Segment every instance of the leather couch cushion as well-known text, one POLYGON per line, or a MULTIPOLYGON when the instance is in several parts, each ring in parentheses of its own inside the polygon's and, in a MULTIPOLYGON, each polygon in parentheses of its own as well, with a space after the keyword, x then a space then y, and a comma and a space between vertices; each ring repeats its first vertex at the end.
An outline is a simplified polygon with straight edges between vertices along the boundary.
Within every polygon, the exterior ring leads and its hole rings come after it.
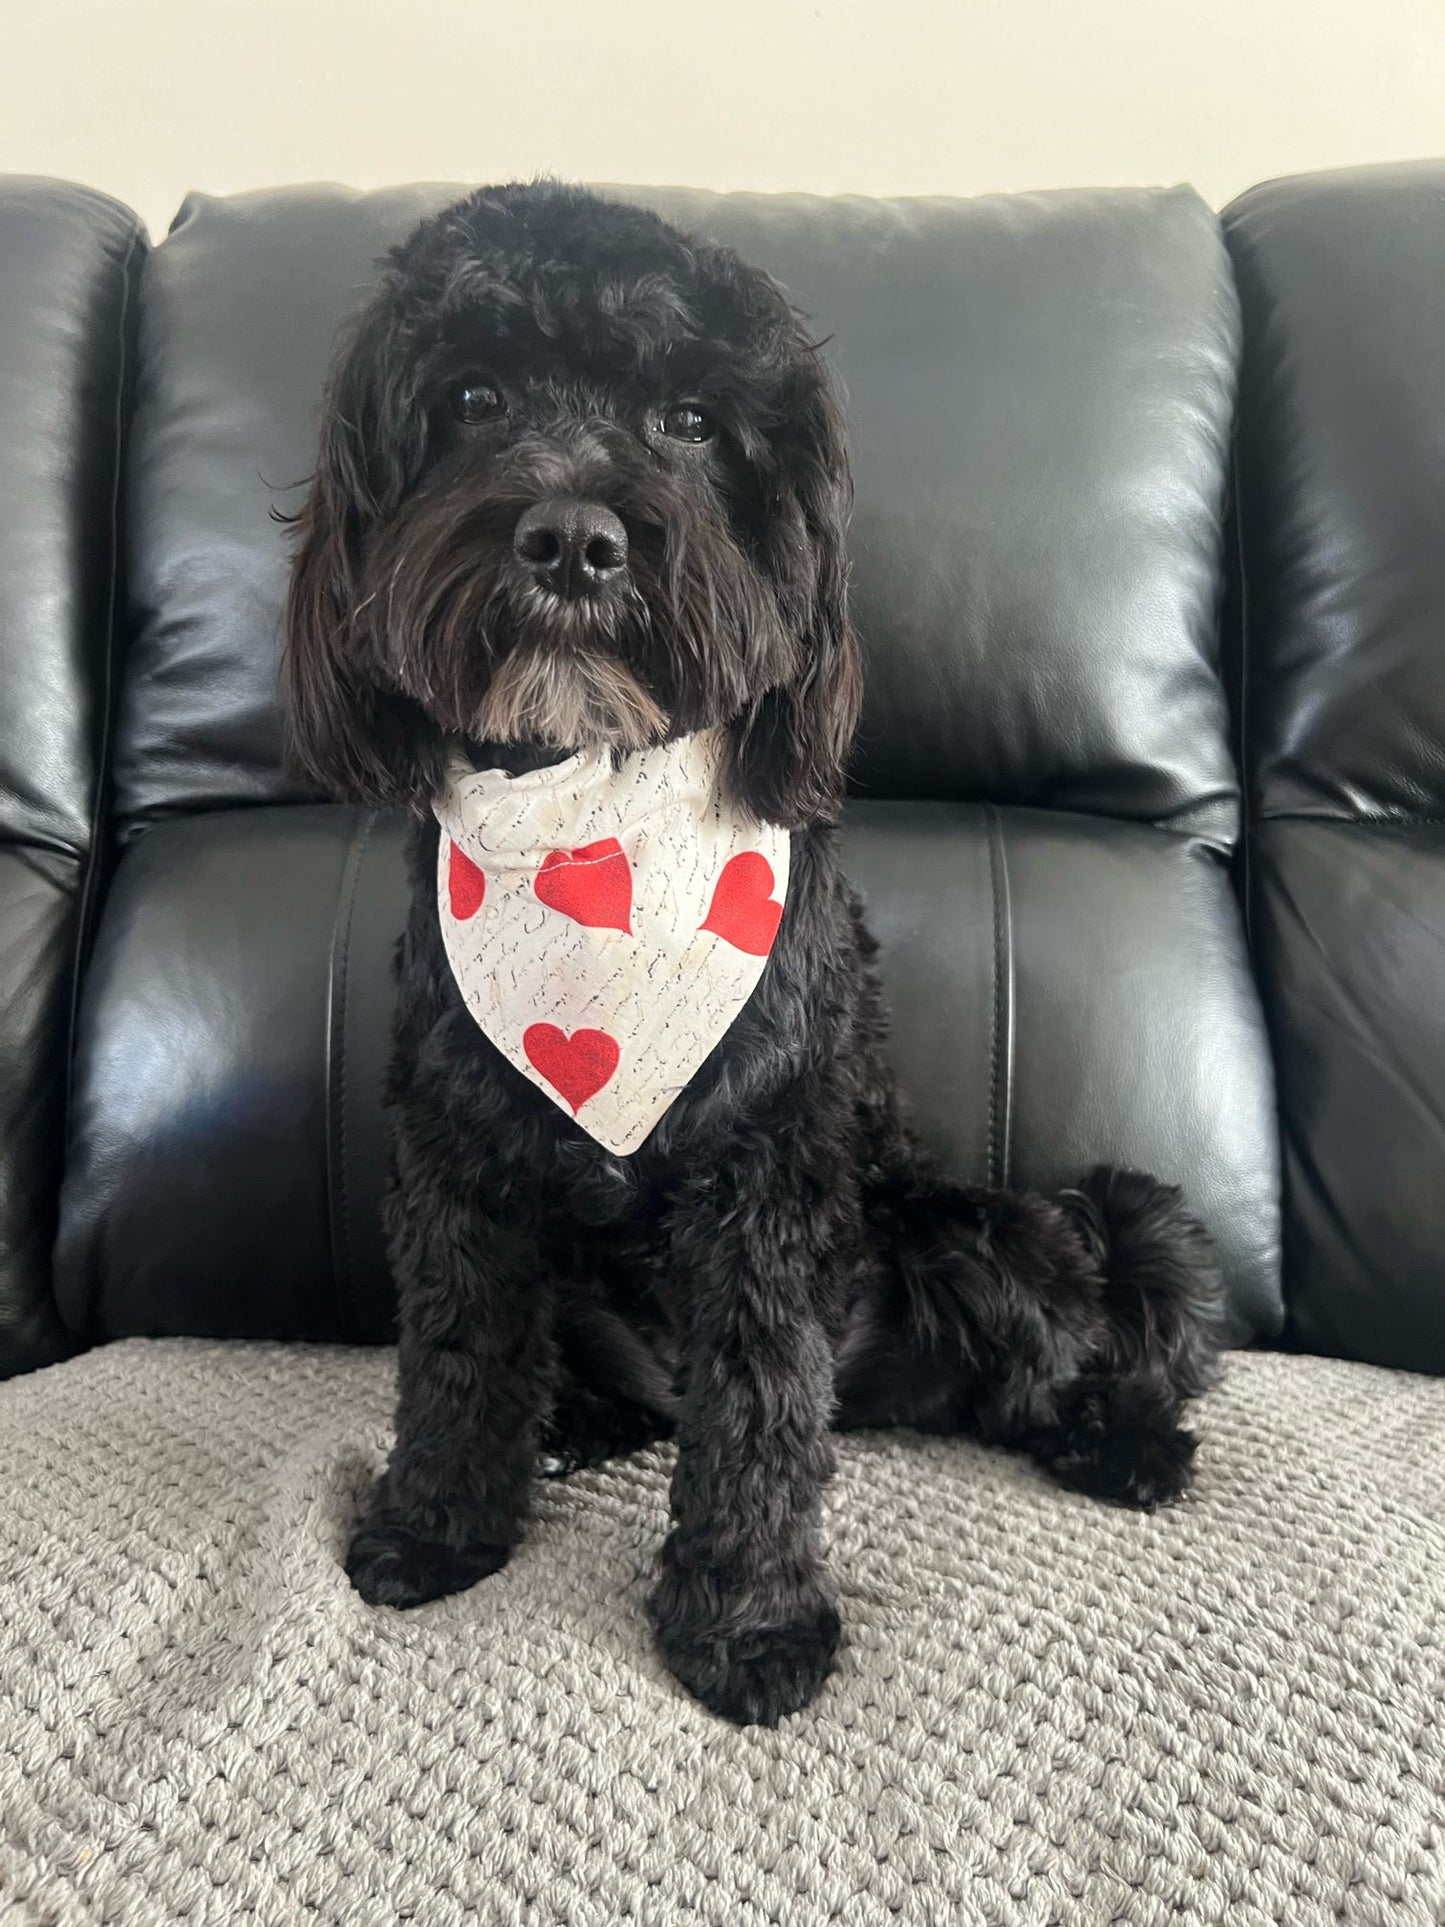
POLYGON ((379 1102, 390 1015, 390 959, 406 913, 400 821, 322 805, 188 817, 154 827, 121 861, 90 970, 77 1047, 77 1089, 58 1273, 63 1311, 74 1328, 92 1333, 198 1331, 226 1337, 286 1333, 305 1338, 381 1339, 388 1331, 392 1298, 379 1245, 377 1212, 386 1159, 379 1102))
POLYGON ((134 280, 144 241, 137 219, 119 204, 83 188, 25 176, 0 179, 0 1376, 49 1361, 65 1349, 50 1290, 50 1247, 56 1220, 62 1149, 67 1040, 98 799, 97 776, 111 661, 120 433, 130 349, 134 280))
POLYGON ((1267 183, 1237 200, 1223 217, 1247 314, 1246 383, 1240 422, 1242 528, 1248 599, 1246 740, 1250 786, 1260 818, 1294 815, 1408 820, 1445 811, 1445 678, 1439 661, 1445 566, 1445 162, 1348 170, 1267 183))
MULTIPOLYGON (((870 795, 1032 802, 1169 823, 1229 840, 1237 823, 1236 784, 1215 660, 1215 606, 1238 327, 1233 291, 1214 216, 1187 189, 897 201, 615 188, 738 248, 782 278, 830 340, 856 422, 855 606, 870 673, 857 782, 870 795)), ((178 810, 300 798, 281 775, 276 663, 287 548, 270 510, 295 506, 314 457, 315 409, 335 328, 373 279, 375 257, 461 188, 432 186, 360 195, 327 187, 188 200, 147 270, 142 319, 142 377, 130 475, 134 628, 116 755, 117 811, 126 825, 178 810)))
POLYGON ((1439 1254, 1445 1137, 1445 685, 1440 653, 1445 612, 1445 163, 1360 169, 1268 183, 1244 195, 1224 215, 1247 324, 1238 474, 1242 564, 1242 732, 1252 819, 1247 885, 1257 964, 1277 1056, 1284 1151, 1285 1244, 1292 1340, 1313 1349, 1414 1369, 1445 1370, 1445 1286, 1439 1254))

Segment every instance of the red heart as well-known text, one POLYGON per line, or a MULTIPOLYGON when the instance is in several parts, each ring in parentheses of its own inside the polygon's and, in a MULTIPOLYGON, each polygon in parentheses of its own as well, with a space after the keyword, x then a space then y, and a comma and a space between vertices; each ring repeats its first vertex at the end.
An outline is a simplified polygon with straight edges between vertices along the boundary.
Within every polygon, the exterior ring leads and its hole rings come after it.
POLYGON ((612 1078, 620 1058, 620 1047, 614 1038, 605 1032, 583 1028, 569 1035, 553 1024, 543 1023, 530 1025, 522 1036, 523 1049, 530 1063, 568 1102, 575 1113, 612 1078))
POLYGON ((470 919, 481 907, 485 898, 486 880, 484 871, 452 841, 450 853, 448 883, 450 908, 454 918, 461 920, 470 919))
POLYGON ((617 929, 630 934, 632 875, 627 856, 617 838, 608 838, 569 852, 553 851, 544 860, 534 885, 538 898, 546 905, 588 926, 617 929))
POLYGON ((769 861, 758 852, 746 852, 730 858, 719 877, 707 917, 699 928, 711 931, 735 947, 751 955, 766 956, 773 946, 784 906, 771 898, 775 880, 769 861))

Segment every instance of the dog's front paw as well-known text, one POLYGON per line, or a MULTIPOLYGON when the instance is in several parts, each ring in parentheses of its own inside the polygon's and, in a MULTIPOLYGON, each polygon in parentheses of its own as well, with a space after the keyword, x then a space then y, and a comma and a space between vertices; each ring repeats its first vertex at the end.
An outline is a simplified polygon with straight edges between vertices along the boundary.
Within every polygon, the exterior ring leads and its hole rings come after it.
POLYGON ((465 1589, 505 1566, 510 1548, 501 1544, 475 1543, 457 1547, 425 1538, 404 1524, 389 1522, 361 1524, 350 1542, 345 1567, 354 1588, 368 1604, 408 1609, 465 1589))
POLYGON ((788 1625, 756 1629, 719 1638, 700 1637, 680 1627, 657 1626, 657 1647, 676 1678, 711 1711, 737 1724, 775 1726, 783 1717, 801 1710, 813 1700, 832 1669, 841 1627, 836 1609, 824 1604, 807 1618, 788 1625))

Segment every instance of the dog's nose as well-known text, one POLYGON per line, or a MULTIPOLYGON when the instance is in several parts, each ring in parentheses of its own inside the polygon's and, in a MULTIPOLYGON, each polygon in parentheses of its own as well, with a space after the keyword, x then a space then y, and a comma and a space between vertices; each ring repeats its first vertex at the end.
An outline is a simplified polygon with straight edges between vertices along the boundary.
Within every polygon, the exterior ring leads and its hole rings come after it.
POLYGON ((539 581, 563 596, 580 597, 593 593, 626 566, 628 551, 627 531, 617 515, 601 504, 570 497, 557 497, 533 504, 519 518, 514 531, 514 550, 519 559, 528 564, 539 581))

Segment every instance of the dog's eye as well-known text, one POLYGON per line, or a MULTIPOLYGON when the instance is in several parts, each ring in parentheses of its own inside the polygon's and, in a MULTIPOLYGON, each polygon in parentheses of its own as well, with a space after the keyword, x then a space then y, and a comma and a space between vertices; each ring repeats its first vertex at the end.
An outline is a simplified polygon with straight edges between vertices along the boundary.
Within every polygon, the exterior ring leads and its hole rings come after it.
POLYGON ((489 420, 502 412, 505 404, 498 387, 479 376, 469 375, 457 382, 452 391, 451 400, 452 409, 458 420, 470 426, 489 420))
POLYGON ((701 443, 711 438, 715 431, 713 421, 709 413, 696 403, 677 403, 666 408, 661 415, 660 424, 662 433, 672 438, 691 443, 701 443))

